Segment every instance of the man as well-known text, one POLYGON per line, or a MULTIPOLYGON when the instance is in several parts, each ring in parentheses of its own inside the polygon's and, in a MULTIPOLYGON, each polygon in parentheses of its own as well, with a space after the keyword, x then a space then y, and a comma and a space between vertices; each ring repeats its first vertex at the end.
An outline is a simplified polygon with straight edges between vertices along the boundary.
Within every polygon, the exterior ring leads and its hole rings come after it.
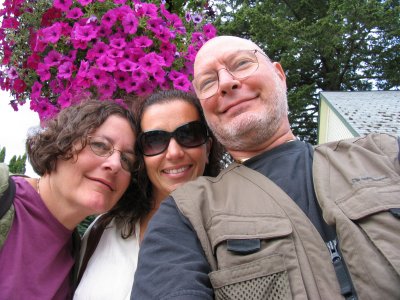
POLYGON ((380 299, 400 299, 400 212, 400 187, 399 138, 383 134, 333 143, 313 149, 310 145, 297 140, 291 131, 287 111, 285 74, 279 63, 271 62, 259 47, 250 41, 236 37, 222 36, 208 41, 197 54, 194 66, 194 86, 211 129, 236 161, 216 178, 200 178, 177 189, 162 205, 150 224, 141 248, 131 299, 380 299))

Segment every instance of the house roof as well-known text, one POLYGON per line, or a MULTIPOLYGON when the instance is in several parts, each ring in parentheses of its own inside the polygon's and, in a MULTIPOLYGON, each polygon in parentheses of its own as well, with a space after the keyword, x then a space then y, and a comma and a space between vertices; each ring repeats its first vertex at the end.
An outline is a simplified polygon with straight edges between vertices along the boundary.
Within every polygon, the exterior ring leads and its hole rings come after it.
POLYGON ((320 92, 325 99, 330 107, 349 125, 360 135, 364 135, 371 132, 381 132, 394 134, 400 137, 400 91, 374 91, 350 92, 320 92))

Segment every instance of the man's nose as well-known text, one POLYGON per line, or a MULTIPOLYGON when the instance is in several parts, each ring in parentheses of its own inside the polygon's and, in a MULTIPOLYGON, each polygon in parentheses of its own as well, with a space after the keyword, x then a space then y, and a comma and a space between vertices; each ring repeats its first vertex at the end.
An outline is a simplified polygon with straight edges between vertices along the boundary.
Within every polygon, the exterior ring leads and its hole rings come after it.
POLYGON ((224 94, 231 92, 230 91, 235 89, 239 87, 240 83, 240 81, 235 78, 226 68, 223 68, 218 71, 218 74, 219 84, 218 91, 219 93, 224 94))

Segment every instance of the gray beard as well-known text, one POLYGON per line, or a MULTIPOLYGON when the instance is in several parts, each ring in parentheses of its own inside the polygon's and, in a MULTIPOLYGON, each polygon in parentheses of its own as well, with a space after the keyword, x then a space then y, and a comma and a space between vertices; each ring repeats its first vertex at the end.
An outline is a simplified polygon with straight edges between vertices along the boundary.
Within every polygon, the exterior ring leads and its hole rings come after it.
POLYGON ((279 128, 283 119, 287 117, 287 113, 288 109, 286 92, 282 85, 275 79, 275 92, 269 99, 269 103, 265 103, 264 109, 258 112, 245 112, 237 116, 230 122, 218 127, 213 124, 209 124, 211 129, 219 142, 228 150, 243 151, 249 150, 262 144, 266 141, 273 137, 279 128))

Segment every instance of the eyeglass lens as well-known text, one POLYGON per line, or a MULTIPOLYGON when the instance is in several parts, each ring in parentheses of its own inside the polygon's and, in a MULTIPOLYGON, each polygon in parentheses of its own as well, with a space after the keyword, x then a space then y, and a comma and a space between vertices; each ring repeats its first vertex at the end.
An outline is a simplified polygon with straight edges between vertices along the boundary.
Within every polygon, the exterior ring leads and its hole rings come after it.
POLYGON ((229 72, 234 78, 239 79, 243 79, 250 76, 258 69, 259 65, 256 55, 257 50, 242 50, 234 53, 235 54, 230 55, 225 64, 225 68, 220 69, 216 71, 209 72, 202 74, 198 75, 194 82, 195 89, 200 99, 204 100, 211 97, 217 93, 219 86, 219 77, 218 72, 223 69, 229 72))
POLYGON ((206 126, 202 122, 198 121, 193 121, 176 128, 173 132, 169 132, 161 130, 157 130, 149 131, 142 133, 139 138, 139 148, 143 155, 148 156, 154 156, 159 154, 165 151, 168 147, 171 138, 174 138, 178 144, 184 147, 191 148, 197 147, 205 143, 207 140, 208 135, 206 126))
POLYGON ((89 137, 89 141, 88 143, 92 151, 97 155, 103 157, 108 157, 110 156, 116 151, 120 152, 120 162, 123 169, 129 172, 131 172, 132 171, 135 158, 133 153, 125 152, 123 152, 119 150, 114 148, 114 147, 107 139, 100 137, 89 137))

